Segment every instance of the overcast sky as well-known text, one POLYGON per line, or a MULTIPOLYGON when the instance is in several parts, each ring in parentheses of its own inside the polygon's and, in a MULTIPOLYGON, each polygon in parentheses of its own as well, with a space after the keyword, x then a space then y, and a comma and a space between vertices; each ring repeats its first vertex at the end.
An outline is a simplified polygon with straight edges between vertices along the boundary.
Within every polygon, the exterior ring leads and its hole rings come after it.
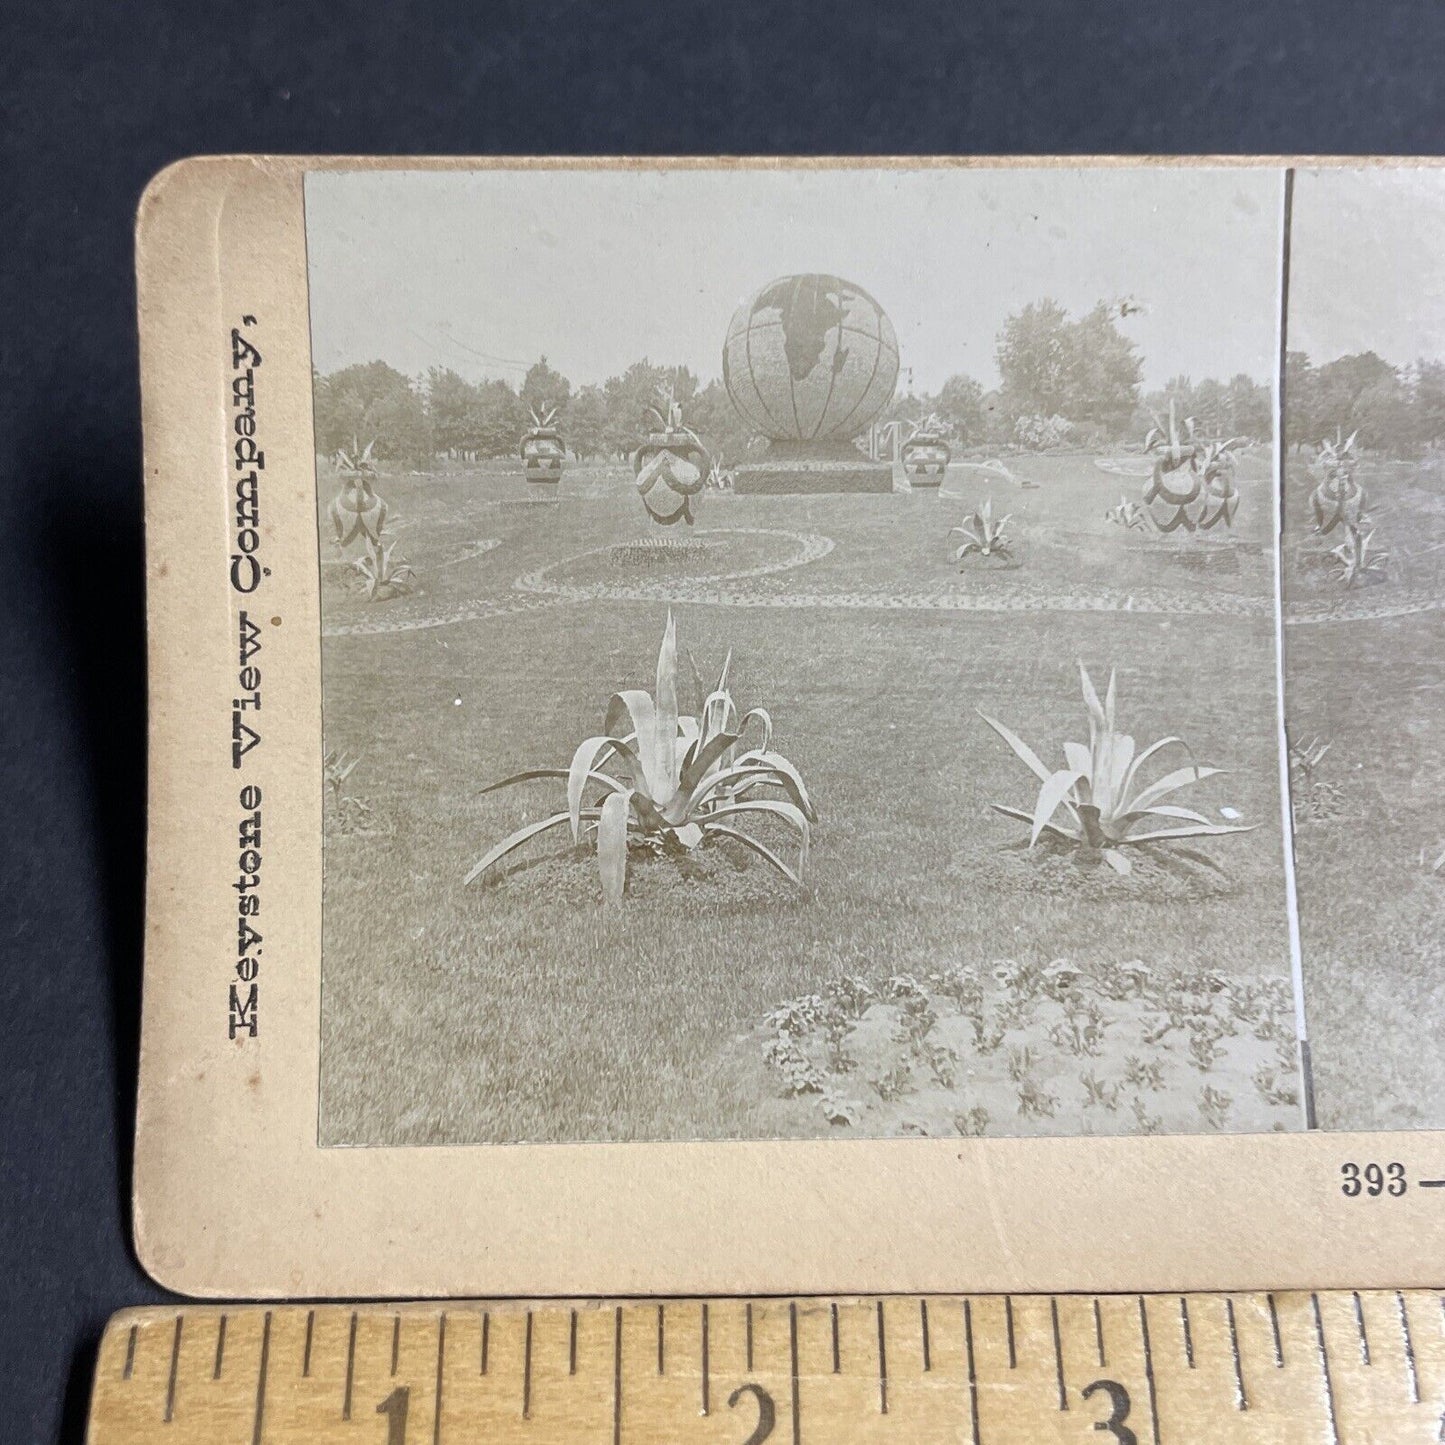
POLYGON ((1307 352, 1316 365, 1348 353, 1373 350, 1397 366, 1420 358, 1445 359, 1445 172, 1437 168, 1300 171, 1296 177, 1293 205, 1289 348, 1307 352))
POLYGON ((411 375, 442 364, 473 380, 499 375, 515 382, 540 353, 577 385, 602 380, 642 357, 716 377, 728 322, 736 307, 774 277, 808 271, 836 273, 871 291, 895 324, 904 370, 899 386, 932 392, 957 371, 995 385, 994 339, 1006 315, 1047 294, 1078 315, 1101 299, 1131 298, 1145 309, 1121 323, 1142 352, 1146 388, 1176 375, 1268 378, 1275 368, 1281 178, 1278 170, 1102 169, 997 170, 320 172, 306 178, 314 363, 323 371, 379 357, 411 375))

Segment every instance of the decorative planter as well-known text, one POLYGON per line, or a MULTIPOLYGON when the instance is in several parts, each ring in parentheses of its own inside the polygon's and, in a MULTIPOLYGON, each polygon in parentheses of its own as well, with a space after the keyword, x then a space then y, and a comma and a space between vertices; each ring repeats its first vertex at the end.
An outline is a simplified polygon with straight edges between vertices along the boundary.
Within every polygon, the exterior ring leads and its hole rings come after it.
POLYGON ((938 487, 942 481, 951 457, 951 451, 946 441, 938 436, 918 435, 903 443, 900 453, 903 469, 912 487, 938 487))
POLYGON ((684 430, 666 430, 650 434, 634 455, 634 471, 637 490, 650 517, 661 525, 668 526, 679 522, 694 523, 698 496, 705 486, 710 464, 706 451, 690 433, 684 430))
POLYGON ((520 445, 520 455, 523 460, 526 480, 531 483, 554 484, 560 481, 565 461, 565 446, 556 427, 537 427, 525 434, 520 445))

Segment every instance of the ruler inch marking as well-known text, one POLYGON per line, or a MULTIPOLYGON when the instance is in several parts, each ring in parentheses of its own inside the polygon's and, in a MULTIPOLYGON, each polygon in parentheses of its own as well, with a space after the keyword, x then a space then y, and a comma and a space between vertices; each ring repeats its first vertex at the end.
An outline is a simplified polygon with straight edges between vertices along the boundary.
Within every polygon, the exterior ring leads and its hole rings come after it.
POLYGON ((1154 1445, 1160 1445, 1160 1430, 1157 1394, 1146 1302, 1144 1295, 1138 1295, 1138 1301, 1140 1325, 1147 1390, 1150 1408, 1151 1425, 1154 1445))
POLYGON ((612 1412, 613 1418, 613 1445, 620 1445, 621 1437, 622 1407, 622 1350, 623 1316, 622 1308, 618 1306, 615 1310, 613 1368, 612 1412))
POLYGON ((1415 1404, 1421 1403, 1418 1371, 1406 1302, 1402 1290, 1395 1291, 1401 1329, 1403 1347, 1411 1390, 1411 1402, 1415 1404))
POLYGON ((838 1306, 835 1300, 830 1306, 831 1324, 832 1370, 835 1375, 841 1373, 839 1315, 838 1306))
POLYGON ((1236 1396, 1236 1408, 1242 1412, 1249 1408, 1243 1373, 1243 1369, 1233 1297, 1226 1297, 1225 1302, 1236 1396))
POLYGON ((659 1303, 657 1307, 657 1373, 659 1377, 665 1375, 665 1307, 663 1303, 659 1303))
POLYGON ((1017 1359, 1014 1320, 1014 1314, 1011 1295, 1006 1294, 1004 1298, 1009 1367, 1011 1370, 1017 1368, 1017 1359))
POLYGON ((928 1302, 926 1297, 920 1299, 920 1323, 921 1333, 922 1367, 925 1372, 930 1372, 932 1367, 931 1360, 931 1350, 928 1302))
POLYGON ((881 1298, 876 1301, 879 1398, 879 1413, 885 1415, 889 1412, 885 1317, 883 1300, 881 1298))
POLYGON ((1092 1300, 1092 1309, 1095 1328, 1095 1338, 1097 1358, 1100 1368, 1107 1368, 1107 1362, 1104 1338, 1102 1316, 1099 1300, 1096 1295, 1092 1300))
POLYGON ((490 1314, 488 1310, 482 1310, 479 1374, 484 1376, 488 1373, 489 1327, 490 1314))
POLYGON ((1179 1300, 1183 1342, 1187 1367, 1191 1370, 1196 1368, 1192 1329, 1187 1296, 1181 1295, 1179 1300))
POLYGON ((745 1306, 745 1333, 746 1367, 748 1374, 752 1373, 754 1369, 753 1307, 750 1301, 745 1306))
POLYGON ((1333 1445, 1340 1445, 1340 1440, 1329 1360, 1318 1294, 1313 1292, 1310 1296, 1315 1325, 1318 1359, 1324 1390, 1325 1400, 1333 1445))
POLYGON ((170 1424, 174 1417, 180 1350, 184 1318, 183 1313, 177 1313, 174 1327, 163 1421, 170 1424))
POLYGON ((343 1422, 351 1420, 354 1377, 355 1348, 358 1325, 358 1313, 353 1310, 350 1316, 342 1411, 343 1422))
POLYGON ((268 1373, 272 1314, 268 1309, 264 1314, 260 1355, 253 1418, 253 1428, 251 1445, 262 1445, 268 1373))
POLYGON ((303 1378, 309 1377, 310 1371, 315 1315, 314 1309, 310 1309, 307 1313, 303 1355, 302 1372, 303 1378))
POLYGON ((981 1445, 979 1414, 978 1383, 976 1366, 971 1303, 966 1296, 963 1300, 967 1373, 969 1391, 971 1436, 969 1445, 981 1445))
POLYGON ((530 1418, 532 1377, 532 1354, 534 1321, 533 1312, 529 1309, 526 1313, 524 1351, 522 1417, 525 1421, 530 1418))
POLYGON ((797 1315, 797 1301, 791 1301, 789 1307, 790 1357, 791 1373, 791 1417, 793 1445, 801 1445, 800 1377, 797 1315))
POLYGON ((704 1417, 710 1414, 709 1361, 709 1306, 704 1300, 701 1317, 701 1412, 704 1417))
MULTIPOLYGON (((442 1426, 445 1349, 447 1315, 446 1311, 442 1311, 439 1316, 434 1408, 433 1445, 440 1445, 442 1426)), ((527 1319, 530 1327, 530 1311, 527 1319)))
POLYGON ((132 1379, 138 1334, 138 1325, 133 1324, 129 1327, 126 1353, 122 1373, 122 1379, 127 1381, 132 1379))
POLYGON ((1275 1364, 1277 1368, 1283 1368, 1284 1362, 1281 1333, 1275 1296, 1272 1292, 1267 1295, 1268 1307, 1272 1332, 1272 1338, 1275 1364))
POLYGON ((1051 1322, 1059 1406, 1061 1412, 1068 1411, 1069 1407, 1064 1370, 1061 1334, 1060 1330, 1057 1297, 1051 1295, 1050 1300, 1051 1322))
POLYGON ((570 1311, 569 1334, 569 1356, 568 1371, 569 1377, 575 1377, 577 1364, 577 1345, 578 1311, 573 1307, 570 1311))
POLYGON ((1353 1310, 1360 1342, 1361 1362, 1364 1367, 1371 1367, 1371 1353, 1360 1293, 1356 1291, 1352 1291, 1353 1310))
POLYGON ((212 1374, 212 1379, 217 1380, 221 1378, 224 1356, 227 1326, 227 1314, 222 1311, 219 1320, 212 1374))
POLYGON ((390 1368, 390 1375, 394 1378, 398 1372, 401 1323, 401 1314, 394 1314, 393 1323, 390 1368))

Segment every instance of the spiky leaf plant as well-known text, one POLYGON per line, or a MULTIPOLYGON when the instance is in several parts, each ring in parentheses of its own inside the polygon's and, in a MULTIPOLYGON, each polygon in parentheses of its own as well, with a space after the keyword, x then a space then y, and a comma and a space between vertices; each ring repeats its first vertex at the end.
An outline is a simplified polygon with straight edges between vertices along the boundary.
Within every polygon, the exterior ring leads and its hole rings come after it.
POLYGON ((989 558, 1009 559, 1012 555, 1012 540, 1005 529, 1013 514, 1006 514, 995 522, 993 517, 991 499, 989 497, 963 524, 950 530, 950 535, 959 534, 965 539, 955 551, 955 559, 961 563, 971 555, 989 558))
POLYGON ((1329 551, 1339 564, 1339 579, 1347 589, 1383 578, 1390 553, 1370 547, 1375 530, 1364 531, 1363 527, 1347 522, 1345 540, 1329 551))
POLYGON ((602 733, 580 742, 568 767, 542 767, 516 773, 483 789, 483 794, 542 777, 566 780, 566 808, 517 830, 490 849, 469 871, 464 881, 469 884, 525 843, 554 828, 569 826, 575 842, 592 837, 605 900, 614 904, 622 900, 630 852, 643 848, 680 858, 724 837, 746 846, 794 884, 801 885, 815 812, 797 768, 771 746, 772 722, 767 712, 758 707, 740 715, 727 684, 731 653, 698 716, 678 713, 676 626, 669 612, 657 663, 655 694, 635 688, 611 696, 602 733), (777 820, 795 831, 800 845, 796 869, 739 824, 777 820), (744 738, 754 728, 761 736, 750 748, 744 738))
POLYGON ((980 711, 980 715, 1040 781, 1040 790, 1032 811, 992 802, 993 810, 1030 825, 1030 848, 1044 835, 1074 848, 1096 852, 1121 875, 1133 870, 1124 850, 1146 844, 1163 843, 1249 831, 1256 825, 1211 823, 1203 814, 1164 801, 1181 789, 1225 770, 1193 763, 1168 772, 1146 784, 1141 776, 1145 765, 1172 747, 1189 751, 1181 737, 1167 736, 1138 751, 1133 737, 1118 730, 1115 717, 1115 675, 1111 672, 1104 700, 1100 699, 1086 669, 1079 663, 1082 690, 1089 717, 1089 744, 1065 742, 1066 767, 1050 770, 1027 744, 1005 725, 980 711))
POLYGON ((1105 512, 1105 521, 1120 526, 1127 530, 1148 530, 1148 514, 1140 504, 1122 495, 1117 506, 1105 512))
POLYGON ((354 567, 366 581, 368 600, 384 600, 409 593, 413 590, 415 576, 413 567, 403 559, 395 558, 396 542, 384 543, 377 537, 367 536, 366 541, 366 554, 353 562, 354 567))
POLYGON ((344 750, 330 750, 325 755, 323 762, 324 780, 335 804, 340 803, 344 787, 350 776, 361 760, 360 754, 354 757, 344 750))

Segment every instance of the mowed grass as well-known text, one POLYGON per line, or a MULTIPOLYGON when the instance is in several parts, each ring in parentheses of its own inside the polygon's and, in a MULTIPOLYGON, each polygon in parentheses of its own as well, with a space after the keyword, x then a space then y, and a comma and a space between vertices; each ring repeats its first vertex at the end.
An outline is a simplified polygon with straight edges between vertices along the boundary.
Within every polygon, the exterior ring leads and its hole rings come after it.
MULTIPOLYGON (((579 739, 599 729, 610 691, 651 685, 665 604, 616 602, 558 606, 419 632, 326 639, 324 663, 326 745, 364 754, 349 788, 372 808, 365 829, 327 833, 321 1134, 323 1144, 405 1144, 574 1139, 727 1138, 775 1132, 755 1069, 738 1066, 736 1042, 780 999, 816 989, 845 967, 883 974, 1004 958, 1147 962, 1262 976, 1288 973, 1269 618, 1159 618, 1127 613, 939 614, 910 610, 675 607, 681 641, 707 675, 733 650, 732 686, 740 706, 766 705, 776 722, 775 745, 801 768, 820 812, 804 896, 750 866, 740 889, 673 875, 670 864, 634 864, 636 888, 621 909, 604 909, 592 866, 556 832, 521 856, 544 861, 464 889, 466 869, 507 831, 560 807, 560 784, 538 783, 479 799, 475 790, 525 765, 565 764, 579 739), (1032 806, 1034 781, 974 713, 977 705, 1006 721, 1051 760, 1087 733, 1075 659, 1101 679, 1118 667, 1121 718, 1141 741, 1181 731, 1199 759, 1233 770, 1193 788, 1192 806, 1238 808, 1259 831, 1206 844, 1227 873, 1223 884, 1189 901, 1106 887, 1091 873, 1074 886, 1041 888, 1036 867, 1013 849, 1022 828, 990 812, 989 800, 1032 806)), ((647 531, 622 475, 613 495, 562 497, 555 508, 475 508, 483 480, 399 478, 384 492, 412 525, 401 535, 427 586, 475 596, 544 561, 647 531), (472 534, 504 537, 504 547, 428 580, 426 554, 472 534)), ((877 544, 877 508, 916 515, 920 497, 709 500, 700 526, 778 526, 822 530, 839 544, 825 561, 783 576, 804 589, 836 558, 853 577, 877 584, 901 564, 877 544)), ((1109 506, 1112 479, 1095 471, 1088 503, 1109 506)), ((911 566, 950 570, 946 545, 911 566)), ((483 479, 492 496, 516 495, 523 483, 483 479)), ((327 619, 361 605, 327 594, 327 619)))
MULTIPOLYGON (((1400 618, 1319 623, 1287 629, 1287 718, 1291 736, 1302 743, 1316 737, 1332 743, 1318 776, 1339 794, 1326 816, 1303 818, 1295 833, 1307 1015, 1313 1052, 1316 1106, 1322 1127, 1341 1129, 1445 1127, 1445 1055, 1440 1048, 1440 1020, 1445 1011, 1445 875, 1430 871, 1445 844, 1445 617, 1433 611, 1400 618)), ((1371 494, 1379 542, 1393 553, 1386 581, 1365 591, 1362 600, 1384 604, 1419 588, 1439 595, 1445 580, 1445 503, 1435 486, 1438 469, 1392 463, 1362 467, 1361 479, 1371 494)), ((1325 586, 1317 566, 1286 572, 1286 597, 1314 598, 1325 586)), ((1333 543, 1308 537, 1293 512, 1295 556, 1333 543)))

